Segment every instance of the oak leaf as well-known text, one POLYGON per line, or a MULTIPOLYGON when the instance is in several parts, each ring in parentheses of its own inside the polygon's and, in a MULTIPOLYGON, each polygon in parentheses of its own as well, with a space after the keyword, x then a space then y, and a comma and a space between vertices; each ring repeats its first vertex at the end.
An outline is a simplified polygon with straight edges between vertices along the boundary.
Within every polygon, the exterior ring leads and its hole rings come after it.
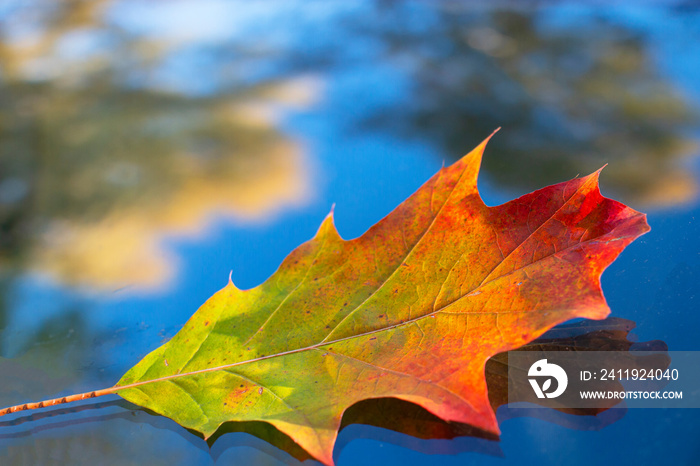
MULTIPOLYGON (((526 344, 557 324, 578 317, 601 319, 609 314, 600 286, 601 273, 629 243, 649 229, 644 215, 620 203, 600 196, 597 173, 541 189, 494 208, 485 205, 477 190, 477 176, 486 140, 470 153, 449 167, 443 168, 387 216, 355 240, 342 240, 334 226, 332 212, 323 222, 314 238, 295 249, 266 282, 251 290, 240 290, 231 283, 211 297, 170 341, 150 353, 111 388, 82 395, 97 396, 115 392, 127 400, 161 414, 209 438, 226 421, 264 421, 270 423, 323 463, 333 464, 333 448, 344 411, 364 399, 392 397, 417 404, 442 419, 471 425, 488 433, 500 433, 487 393, 484 365, 491 356, 526 344)), ((45 406, 67 401, 63 398, 39 405, 45 406)), ((5 409, 3 414, 37 404, 5 409)))

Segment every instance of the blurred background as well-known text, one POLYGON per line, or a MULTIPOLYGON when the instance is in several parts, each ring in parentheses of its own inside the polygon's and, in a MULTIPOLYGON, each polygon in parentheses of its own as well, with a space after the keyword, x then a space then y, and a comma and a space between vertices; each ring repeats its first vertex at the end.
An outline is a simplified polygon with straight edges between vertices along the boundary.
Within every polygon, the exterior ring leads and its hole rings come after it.
MULTIPOLYGON (((700 319, 698 314, 700 129, 700 11, 692 1, 621 2, 614 6, 576 2, 273 1, 4 0, 0 5, 0 403, 4 406, 113 385, 127 369, 174 334, 201 303, 226 284, 230 271, 237 286, 250 289, 265 280, 293 248, 311 237, 334 202, 338 230, 345 239, 359 236, 441 168, 467 153, 497 127, 504 127, 487 148, 479 184, 486 204, 495 205, 544 186, 589 173, 608 163, 601 177, 602 192, 648 214, 652 232, 632 245, 603 276, 603 287, 614 315, 635 321, 640 340, 664 339, 672 350, 700 350, 695 337, 700 319)), ((691 411, 635 410, 604 427, 576 427, 530 418, 502 419, 503 438, 484 449, 458 440, 420 440, 384 435, 380 428, 353 426, 343 431, 335 454, 337 463, 434 464, 484 463, 585 464, 598 460, 650 463, 674 457, 676 465, 700 462, 698 414, 691 411)), ((13 464, 299 464, 295 458, 246 433, 227 433, 212 448, 171 421, 152 416, 114 398, 101 408, 0 425, 0 460, 13 464)))

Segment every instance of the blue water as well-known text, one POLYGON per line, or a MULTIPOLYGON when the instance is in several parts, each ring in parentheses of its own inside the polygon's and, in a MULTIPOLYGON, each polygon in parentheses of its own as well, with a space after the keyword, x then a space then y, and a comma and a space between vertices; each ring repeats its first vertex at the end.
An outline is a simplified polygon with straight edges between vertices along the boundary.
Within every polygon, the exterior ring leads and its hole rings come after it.
MULTIPOLYGON (((315 2, 249 4, 237 2, 182 2, 153 6, 137 2, 106 2, 93 24, 70 23, 59 42, 38 56, 5 63, 0 73, 6 99, 0 102, 2 114, 44 123, 50 145, 34 150, 35 133, 18 124, 0 134, 0 203, 4 235, 20 238, 3 241, 0 329, 1 405, 7 405, 111 386, 144 355, 172 337, 196 309, 231 278, 239 288, 252 288, 268 278, 292 249, 312 236, 333 205, 337 230, 346 240, 363 234, 439 169, 473 148, 497 126, 504 126, 486 151, 479 187, 486 204, 495 205, 537 188, 595 170, 606 162, 601 191, 647 213, 652 231, 632 244, 603 274, 602 285, 613 316, 635 321, 638 341, 663 340, 671 350, 698 350, 700 253, 698 132, 700 92, 699 11, 680 2, 598 9, 579 6, 528 8, 457 7, 453 4, 359 2, 353 6, 315 2), (167 269, 140 282, 139 267, 111 271, 109 261, 90 276, 74 269, 94 264, 66 253, 54 244, 65 230, 87 244, 89 227, 107 218, 118 228, 123 217, 151 239, 145 256, 167 269), (186 227, 158 213, 185 204, 200 191, 185 192, 189 171, 170 170, 175 164, 209 167, 228 157, 241 157, 248 165, 233 170, 231 183, 244 186, 232 206, 214 208, 205 203, 186 227), (214 130, 210 115, 229 115, 215 104, 244 105, 248 116, 263 112, 264 135, 249 144, 216 145, 229 131, 214 130), (82 181, 114 171, 113 161, 124 161, 116 173, 128 186, 131 167, 150 181, 153 191, 113 191, 81 197, 82 181), (27 96, 70 99, 77 88, 76 117, 53 117, 27 96), (281 181, 267 182, 278 159, 265 158, 275 137, 296 148, 283 156, 294 162, 281 181), (43 201, 24 205, 17 183, 39 173, 44 184, 28 184, 43 201), (98 150, 88 143, 103 115, 108 128, 126 128, 98 139, 98 150), (146 127, 145 143, 124 151, 119 145, 146 127), (130 107, 148 115, 145 123, 130 127, 130 107), (26 229, 15 230, 9 212, 28 219, 26 229), (94 151, 97 164, 74 155, 83 150, 94 151), (138 91, 145 110, 124 97, 138 91), (291 91, 261 89, 292 82, 291 91), (52 175, 62 163, 71 173, 52 175), (169 142, 189 154, 179 158, 169 142), (152 211, 149 201, 165 199, 152 211)), ((466 437, 423 440, 377 427, 354 424, 341 431, 334 455, 337 465, 366 464, 699 464, 700 413, 694 410, 636 409, 584 420, 562 414, 531 418, 503 407, 497 412, 502 432, 500 442, 466 437)), ((291 454, 247 433, 226 433, 210 447, 195 434, 112 396, 69 408, 0 419, 0 461, 10 464, 299 464, 291 454)), ((17 3, 0 10, 5 32, 1 40, 13 46, 52 27, 48 20, 17 3)), ((105 255, 133 237, 101 235, 105 255)), ((213 172, 195 172, 225 196, 231 195, 213 172)), ((254 131, 224 116, 237 139, 254 131)))

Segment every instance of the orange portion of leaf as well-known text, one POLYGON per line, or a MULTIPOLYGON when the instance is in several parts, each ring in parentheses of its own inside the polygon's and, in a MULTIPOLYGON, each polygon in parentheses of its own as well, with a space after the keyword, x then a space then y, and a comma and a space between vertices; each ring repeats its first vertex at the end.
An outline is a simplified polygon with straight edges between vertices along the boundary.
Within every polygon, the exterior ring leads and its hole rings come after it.
POLYGON ((329 214, 314 238, 291 252, 274 275, 255 289, 243 291, 230 284, 208 300, 171 341, 149 354, 120 380, 118 386, 141 383, 118 393, 126 399, 171 418, 209 438, 224 421, 268 421, 325 464, 332 464, 333 447, 344 410, 355 403, 370 398, 393 397, 416 403, 442 419, 469 424, 492 433, 500 432, 487 395, 484 366, 492 355, 524 345, 557 324, 576 317, 603 319, 609 312, 600 288, 600 274, 628 244, 649 229, 644 215, 599 194, 597 173, 542 189, 497 207, 485 206, 475 185, 486 141, 461 160, 439 171, 425 185, 359 238, 345 242, 338 234, 329 214))

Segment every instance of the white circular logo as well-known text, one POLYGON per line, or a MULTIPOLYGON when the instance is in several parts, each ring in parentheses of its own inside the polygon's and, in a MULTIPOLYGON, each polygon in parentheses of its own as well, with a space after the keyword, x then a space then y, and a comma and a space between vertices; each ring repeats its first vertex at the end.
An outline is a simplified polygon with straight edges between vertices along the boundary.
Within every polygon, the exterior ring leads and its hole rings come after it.
POLYGON ((528 376, 542 378, 547 377, 543 382, 541 386, 536 378, 532 378, 528 379, 535 393, 538 398, 555 398, 561 395, 566 389, 568 382, 568 378, 566 372, 559 366, 555 364, 547 362, 547 359, 542 359, 535 362, 530 368, 528 372, 528 376), (557 381, 556 390, 549 392, 552 384, 552 378, 557 381))

